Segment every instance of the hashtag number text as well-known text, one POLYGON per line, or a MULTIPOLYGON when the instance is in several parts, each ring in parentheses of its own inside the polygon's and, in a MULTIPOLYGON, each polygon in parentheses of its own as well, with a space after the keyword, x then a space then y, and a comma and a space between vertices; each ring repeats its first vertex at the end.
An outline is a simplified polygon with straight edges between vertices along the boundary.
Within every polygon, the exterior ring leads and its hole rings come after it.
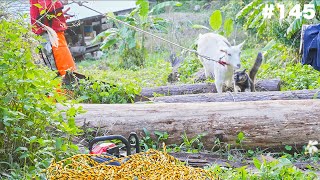
MULTIPOLYGON (((296 4, 289 12, 289 17, 294 17, 297 19, 301 17, 302 16, 306 19, 313 19, 315 16, 315 8, 313 4, 305 4, 302 12, 300 4, 296 4)), ((264 17, 270 19, 274 14, 275 6, 272 4, 266 4, 264 8, 262 13, 264 17)), ((284 4, 276 4, 276 6, 279 10, 280 14, 279 19, 281 20, 285 18, 286 11, 285 6, 284 4)))

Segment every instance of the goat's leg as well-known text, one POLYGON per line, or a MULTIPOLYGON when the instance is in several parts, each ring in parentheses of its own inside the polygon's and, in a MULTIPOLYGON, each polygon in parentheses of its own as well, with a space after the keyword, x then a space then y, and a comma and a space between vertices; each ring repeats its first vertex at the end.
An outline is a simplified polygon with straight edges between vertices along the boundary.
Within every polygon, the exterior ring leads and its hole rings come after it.
POLYGON ((229 80, 227 81, 226 82, 226 87, 228 88, 232 88, 233 83, 234 82, 229 80))
POLYGON ((203 64, 205 72, 205 75, 207 79, 212 78, 213 80, 213 76, 212 73, 213 75, 213 70, 211 66, 208 62, 204 62, 203 64))
POLYGON ((223 91, 223 82, 215 81, 216 88, 218 93, 222 93, 223 91))

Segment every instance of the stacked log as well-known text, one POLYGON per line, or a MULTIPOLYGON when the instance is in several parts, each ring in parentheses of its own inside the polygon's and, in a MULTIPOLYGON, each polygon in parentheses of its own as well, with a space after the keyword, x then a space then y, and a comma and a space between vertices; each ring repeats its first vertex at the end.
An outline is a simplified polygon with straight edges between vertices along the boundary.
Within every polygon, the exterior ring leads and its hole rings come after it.
MULTIPOLYGON (((198 83, 196 84, 187 84, 177 85, 163 86, 152 88, 143 88, 141 94, 141 96, 148 97, 152 97, 156 94, 159 94, 167 96, 172 95, 182 95, 189 94, 210 93, 217 93, 216 88, 214 84, 212 83, 198 83)), ((263 80, 257 81, 256 86, 256 90, 259 91, 280 91, 280 81, 279 79, 275 79, 273 80, 263 80)))
POLYGON ((119 134, 128 136, 130 132, 136 132, 140 135, 143 135, 143 127, 151 132, 158 131, 168 132, 169 137, 166 143, 171 144, 177 144, 181 143, 181 136, 184 132, 190 138, 194 137, 200 134, 206 134, 201 140, 208 149, 212 148, 217 139, 224 143, 236 145, 237 136, 241 131, 246 135, 241 147, 251 149, 256 147, 273 149, 287 145, 301 146, 307 144, 309 140, 320 140, 320 100, 275 100, 273 101, 227 102, 189 103, 172 103, 168 104, 164 103, 148 104, 121 104, 117 105, 101 104, 82 104, 83 108, 87 112, 76 117, 76 125, 81 126, 86 125, 93 128, 98 128, 102 129, 109 134, 119 134))
POLYGON ((319 99, 320 95, 318 90, 299 90, 295 91, 284 91, 262 92, 254 92, 224 93, 220 94, 214 93, 198 94, 188 95, 166 96, 160 97, 156 97, 152 99, 154 102, 171 103, 185 103, 208 102, 231 102, 252 101, 256 101, 279 100, 284 100, 315 99, 319 99))

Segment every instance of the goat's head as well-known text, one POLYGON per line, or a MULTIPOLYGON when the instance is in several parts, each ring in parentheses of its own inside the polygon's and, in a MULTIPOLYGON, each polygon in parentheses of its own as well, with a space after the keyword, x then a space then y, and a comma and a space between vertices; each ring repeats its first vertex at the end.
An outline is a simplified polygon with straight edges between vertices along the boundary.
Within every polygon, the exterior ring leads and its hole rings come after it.
POLYGON ((225 51, 226 55, 226 59, 227 63, 228 63, 233 67, 236 69, 239 69, 241 67, 240 60, 241 49, 243 46, 245 42, 243 42, 240 44, 235 46, 231 46, 230 43, 226 42, 225 42, 228 46, 228 47, 225 51))

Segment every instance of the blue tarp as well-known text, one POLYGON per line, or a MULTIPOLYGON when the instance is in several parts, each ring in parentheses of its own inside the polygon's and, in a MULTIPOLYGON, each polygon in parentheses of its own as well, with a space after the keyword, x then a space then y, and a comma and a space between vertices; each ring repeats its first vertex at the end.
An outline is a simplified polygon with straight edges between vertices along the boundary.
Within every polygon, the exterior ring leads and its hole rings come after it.
POLYGON ((304 42, 303 51, 302 64, 306 64, 310 65, 315 69, 319 71, 320 71, 320 24, 316 25, 311 25, 307 27, 304 33, 304 38, 303 36, 304 42))

